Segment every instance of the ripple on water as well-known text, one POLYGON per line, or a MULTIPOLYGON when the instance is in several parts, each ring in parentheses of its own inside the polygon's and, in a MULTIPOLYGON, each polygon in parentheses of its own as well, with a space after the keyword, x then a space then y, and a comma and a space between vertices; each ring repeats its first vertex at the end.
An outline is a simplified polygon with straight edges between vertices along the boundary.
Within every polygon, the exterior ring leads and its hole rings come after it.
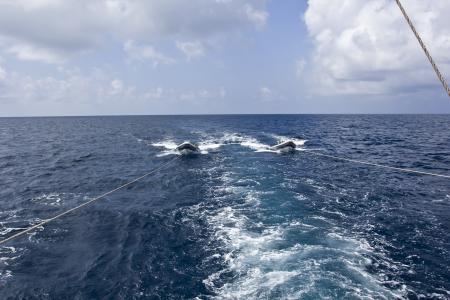
POLYGON ((33 296, 37 290, 58 298, 74 297, 82 287, 96 295, 105 291, 125 297, 200 298, 295 299, 393 299, 397 298, 450 299, 448 279, 448 209, 450 196, 447 182, 428 177, 388 172, 298 153, 288 156, 261 154, 276 142, 295 137, 298 148, 316 147, 351 158, 371 160, 430 170, 447 170, 448 154, 441 149, 450 149, 447 130, 450 119, 446 116, 249 116, 178 117, 67 118, 0 120, 1 158, 1 188, 0 236, 8 236, 55 212, 83 201, 83 197, 60 192, 94 193, 93 183, 103 189, 120 182, 119 174, 137 172, 156 156, 174 154, 175 145, 188 139, 198 143, 204 154, 219 151, 221 155, 200 156, 198 160, 180 161, 180 165, 110 197, 90 215, 71 216, 67 234, 46 226, 46 232, 27 236, 16 248, 0 248, 0 294, 33 296), (170 208, 155 212, 152 203, 170 200, 170 208), (73 275, 72 289, 66 287, 67 274, 73 275), (191 176, 177 176, 186 165, 191 176), (129 211, 140 211, 128 224, 129 211), (100 227, 104 228, 95 235, 90 229, 100 227), (46 269, 49 278, 37 277, 46 269), (92 263, 87 270, 80 261, 92 263))

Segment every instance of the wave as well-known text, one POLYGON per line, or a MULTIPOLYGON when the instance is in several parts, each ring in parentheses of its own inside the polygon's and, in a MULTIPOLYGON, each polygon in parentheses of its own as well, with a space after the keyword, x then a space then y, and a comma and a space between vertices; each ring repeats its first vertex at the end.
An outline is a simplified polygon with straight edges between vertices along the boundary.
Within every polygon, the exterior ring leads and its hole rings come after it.
MULTIPOLYGON (((2 221, 0 223, 0 239, 4 239, 12 235, 28 228, 43 221, 43 219, 32 216, 28 216, 29 212, 29 208, 23 208, 21 209, 7 210, 0 212, 0 217, 2 221)), ((30 203, 36 208, 40 210, 47 205, 48 209, 44 209, 45 214, 50 214, 50 211, 56 211, 60 210, 60 207, 66 205, 76 205, 89 199, 88 197, 77 193, 64 193, 53 192, 49 193, 44 193, 36 197, 30 199, 30 203)), ((27 248, 20 248, 0 246, 0 282, 13 277, 14 275, 13 271, 9 270, 8 267, 11 263, 21 257, 27 250, 27 248)), ((34 230, 26 234, 28 241, 32 243, 37 244, 41 242, 41 237, 38 233, 44 230, 44 226, 39 226, 34 230)), ((60 229, 54 229, 53 232, 58 232, 63 231, 60 229)), ((48 236, 45 240, 49 240, 48 236)))

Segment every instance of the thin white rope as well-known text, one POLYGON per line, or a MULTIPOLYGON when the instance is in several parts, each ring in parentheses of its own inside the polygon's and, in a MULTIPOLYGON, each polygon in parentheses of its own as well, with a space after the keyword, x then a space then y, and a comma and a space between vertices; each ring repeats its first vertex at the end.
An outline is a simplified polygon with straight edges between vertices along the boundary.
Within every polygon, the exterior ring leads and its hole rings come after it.
POLYGON ((444 76, 443 76, 434 60, 428 50, 425 44, 421 38, 414 25, 408 15, 406 11, 400 1, 401 0, 396 0, 397 4, 401 11, 405 19, 410 27, 428 59, 432 66, 437 76, 444 88, 449 97, 450 95, 450 89, 446 81, 444 76))
POLYGON ((364 161, 357 160, 353 159, 345 158, 327 154, 316 152, 318 151, 305 150, 301 152, 303 152, 310 153, 319 156, 326 157, 338 160, 351 162, 361 164, 373 166, 388 169, 404 172, 418 174, 422 175, 426 175, 444 178, 450 179, 450 175, 446 175, 434 173, 415 170, 411 169, 395 167, 364 161))
POLYGON ((32 231, 52 221, 62 217, 65 215, 77 210, 85 206, 103 198, 138 181, 161 170, 175 160, 179 158, 177 155, 176 157, 162 164, 156 168, 145 174, 112 190, 105 193, 92 199, 77 206, 67 210, 48 219, 46 219, 30 227, 11 236, 0 241, 0 245, 1 245, 32 231))

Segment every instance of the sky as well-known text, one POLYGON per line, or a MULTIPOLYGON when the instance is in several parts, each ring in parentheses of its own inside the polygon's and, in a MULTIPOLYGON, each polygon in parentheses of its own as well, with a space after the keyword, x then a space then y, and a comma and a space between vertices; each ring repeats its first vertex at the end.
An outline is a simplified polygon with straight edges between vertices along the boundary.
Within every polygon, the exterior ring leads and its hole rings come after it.
MULTIPOLYGON (((0 116, 203 114, 294 113, 450 113, 450 101, 394 0, 112 0, 0 0, 0 116)), ((444 75, 450 81, 450 0, 401 0, 444 75)))

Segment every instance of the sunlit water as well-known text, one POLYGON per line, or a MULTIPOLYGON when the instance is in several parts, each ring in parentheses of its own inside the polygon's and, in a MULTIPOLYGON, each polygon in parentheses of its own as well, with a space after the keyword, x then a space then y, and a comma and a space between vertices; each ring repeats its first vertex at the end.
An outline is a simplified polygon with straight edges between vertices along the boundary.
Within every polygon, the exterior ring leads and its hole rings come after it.
POLYGON ((450 299, 450 183, 449 179, 401 173, 314 156, 302 150, 311 149, 335 155, 450 175, 450 116, 208 116, 174 117, 0 118, 0 237, 5 238, 31 225, 99 195, 143 174, 178 154, 175 150, 176 145, 187 140, 199 143, 201 154, 176 160, 164 170, 75 213, 70 214, 0 248, 0 298, 92 299, 96 298, 209 299, 403 299, 450 299), (294 139, 299 151, 287 154, 270 151, 269 146, 287 139, 294 139))

